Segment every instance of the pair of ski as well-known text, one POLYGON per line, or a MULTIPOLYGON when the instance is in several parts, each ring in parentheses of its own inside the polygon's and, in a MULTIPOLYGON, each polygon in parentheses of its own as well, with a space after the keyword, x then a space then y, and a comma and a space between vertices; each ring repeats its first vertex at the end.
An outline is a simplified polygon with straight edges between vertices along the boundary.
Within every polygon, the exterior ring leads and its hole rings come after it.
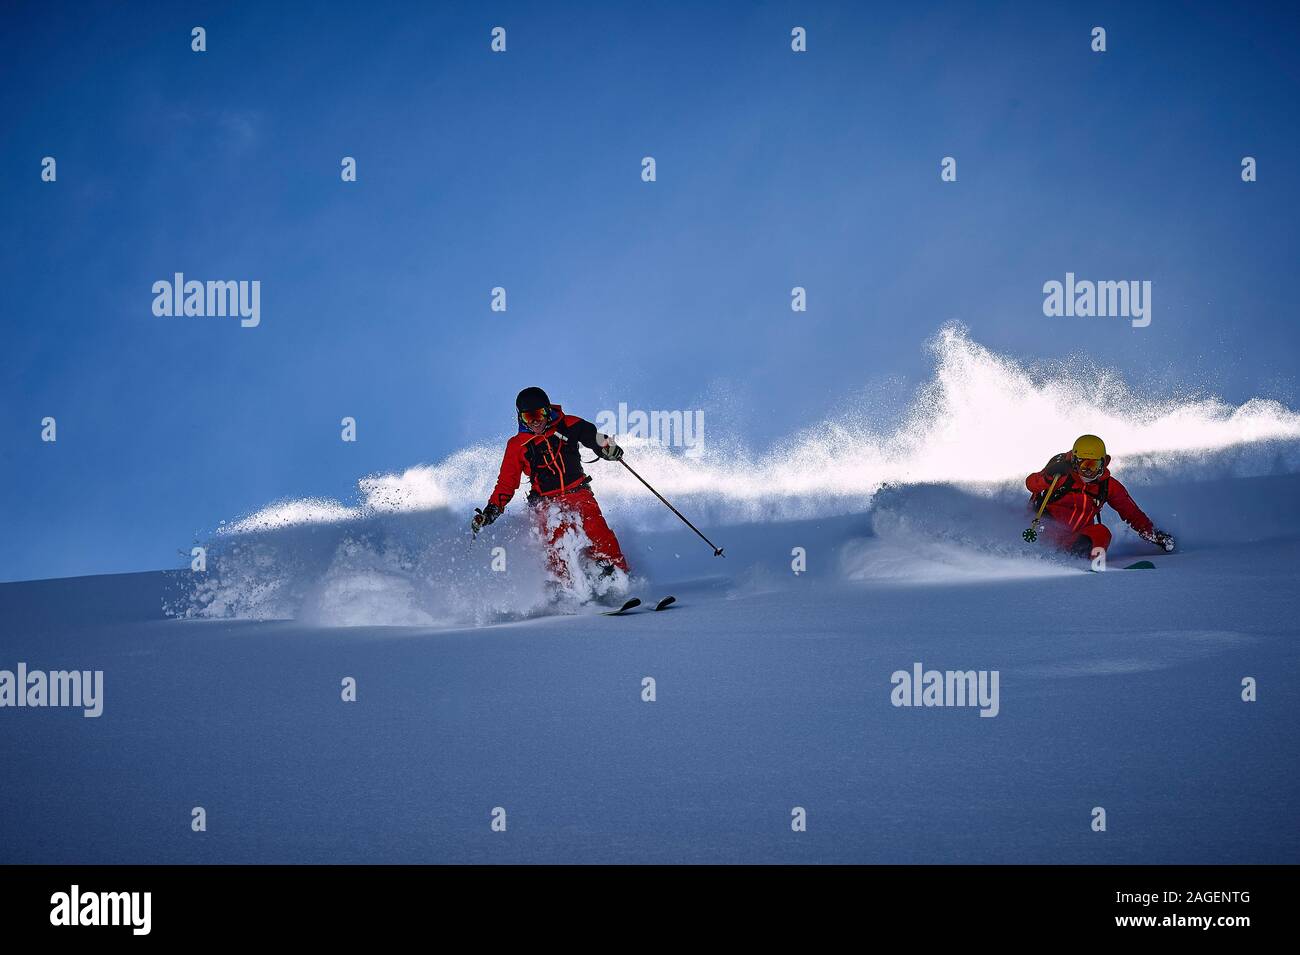
MULTIPOLYGON (((638 598, 633 597, 629 599, 619 608, 601 612, 603 615, 614 616, 623 615, 641 605, 642 601, 638 598)), ((658 601, 653 607, 653 611, 661 611, 667 608, 675 602, 675 596, 665 596, 658 601)))

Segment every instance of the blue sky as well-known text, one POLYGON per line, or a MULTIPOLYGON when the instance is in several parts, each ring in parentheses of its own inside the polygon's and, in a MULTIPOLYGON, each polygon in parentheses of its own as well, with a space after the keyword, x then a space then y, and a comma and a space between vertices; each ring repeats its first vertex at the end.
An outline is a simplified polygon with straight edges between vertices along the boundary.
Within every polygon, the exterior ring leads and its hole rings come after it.
POLYGON ((509 435, 515 391, 537 383, 578 414, 616 406, 689 409, 723 394, 758 446, 836 410, 865 387, 926 377, 924 343, 945 320, 961 319, 978 342, 1016 357, 1054 359, 1082 352, 1134 382, 1161 390, 1210 389, 1235 402, 1260 394, 1295 404, 1298 332, 1292 296, 1296 244, 1297 27, 1293 13, 1167 4, 556 4, 6 4, 0 42, 0 263, 6 291, 0 359, 0 580, 167 567, 219 522, 286 496, 350 497, 358 476, 440 459, 462 446, 509 435), (1148 279, 1154 284, 1153 324, 1043 317, 1041 285, 1070 271, 1096 279, 1148 279), (193 278, 261 281, 262 325, 243 330, 235 320, 154 317, 151 284, 180 270, 193 278), (793 285, 808 288, 809 312, 790 312, 793 285), (359 420, 356 444, 338 440, 343 415, 359 420), (958 182, 940 183, 939 161, 957 157, 958 182), (1259 182, 1240 181, 1244 155, 1259 159, 1259 182), (509 51, 491 54, 489 31, 505 26, 509 51), (808 28, 808 53, 789 50, 794 25, 808 28), (358 182, 340 181, 341 157, 357 157, 358 182), (1092 26, 1108 29, 1108 52, 1089 50, 1092 26), (208 52, 190 52, 190 29, 207 28, 208 52), (657 158, 658 182, 640 181, 643 155, 657 158), (488 309, 495 285, 508 289, 507 313, 488 309), (58 442, 40 441, 40 420, 57 418, 58 442), (40 160, 56 157, 58 182, 40 181, 40 160))

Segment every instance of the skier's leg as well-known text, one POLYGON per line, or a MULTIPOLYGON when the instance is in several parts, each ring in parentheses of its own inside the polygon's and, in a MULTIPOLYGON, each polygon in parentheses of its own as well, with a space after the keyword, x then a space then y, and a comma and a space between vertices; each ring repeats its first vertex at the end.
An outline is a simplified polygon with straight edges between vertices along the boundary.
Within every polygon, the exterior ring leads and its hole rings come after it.
POLYGON ((1047 517, 1041 529, 1042 536, 1056 549, 1064 551, 1072 551, 1076 545, 1079 535, 1067 525, 1047 517))
POLYGON ((1084 525, 1076 530, 1071 528, 1066 524, 1049 518, 1045 521, 1042 531, 1045 538, 1057 549, 1078 557, 1090 558, 1092 550, 1095 546, 1108 547, 1110 540, 1110 532, 1103 524, 1084 525))
POLYGON ((1100 523, 1085 526, 1079 530, 1090 541, 1089 554, 1094 546, 1107 550, 1113 538, 1108 527, 1100 523))
POLYGON ((546 501, 536 505, 533 512, 535 526, 544 546, 548 570, 555 581, 564 586, 571 585, 571 580, 567 565, 560 552, 559 543, 564 534, 573 526, 565 511, 559 503, 554 501, 546 501))
POLYGON ((626 572, 629 568, 616 536, 604 518, 598 503, 589 489, 584 489, 567 497, 581 515, 584 530, 591 544, 590 553, 593 558, 599 561, 606 562, 626 572))
POLYGON ((1066 547, 1073 555, 1084 558, 1091 558, 1093 550, 1099 547, 1106 551, 1111 541, 1111 534, 1108 528, 1103 524, 1085 525, 1072 535, 1066 543, 1066 547))

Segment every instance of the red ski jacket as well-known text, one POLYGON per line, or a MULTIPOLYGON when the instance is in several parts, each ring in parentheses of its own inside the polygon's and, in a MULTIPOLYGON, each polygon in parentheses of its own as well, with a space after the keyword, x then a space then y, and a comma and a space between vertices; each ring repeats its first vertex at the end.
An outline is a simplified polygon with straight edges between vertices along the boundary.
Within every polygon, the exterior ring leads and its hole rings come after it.
MULTIPOLYGON (((1122 483, 1111 475, 1107 467, 1096 481, 1086 482, 1072 470, 1058 481, 1044 513, 1075 531, 1088 524, 1101 522, 1100 513, 1104 504, 1110 504, 1123 520, 1142 536, 1149 536, 1154 530, 1152 522, 1133 500, 1122 483)), ((1036 510, 1052 481, 1052 475, 1039 471, 1026 477, 1026 486, 1033 495, 1033 504, 1036 510)), ((1071 452, 1063 452, 1051 458, 1044 470, 1065 459, 1071 452)))
POLYGON ((521 475, 526 474, 530 478, 533 496, 549 497, 576 490, 591 480, 583 470, 578 444, 582 444, 596 451, 601 449, 595 424, 575 416, 565 414, 560 406, 554 405, 556 417, 548 429, 540 435, 523 429, 508 441, 497 481, 488 502, 503 510, 518 489, 521 475))

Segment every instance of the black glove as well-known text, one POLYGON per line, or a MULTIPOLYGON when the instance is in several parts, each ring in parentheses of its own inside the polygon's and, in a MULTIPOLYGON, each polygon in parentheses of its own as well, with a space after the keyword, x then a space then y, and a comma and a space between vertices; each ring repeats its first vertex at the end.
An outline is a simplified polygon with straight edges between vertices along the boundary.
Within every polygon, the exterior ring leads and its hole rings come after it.
POLYGON ((475 515, 471 522, 472 533, 476 534, 484 527, 494 522, 500 515, 503 511, 497 505, 490 503, 483 509, 475 509, 475 515))
POLYGON ((597 435, 602 443, 601 447, 596 452, 603 458, 610 461, 618 461, 622 459, 623 455, 623 449, 615 443, 613 437, 605 435, 597 435))
POLYGON ((1058 476, 1064 476, 1068 474, 1072 471, 1074 464, 1072 457, 1069 453, 1062 453, 1052 458, 1041 473, 1049 477, 1058 476))
POLYGON ((1151 537, 1151 541, 1157 546, 1162 548, 1166 552, 1173 552, 1175 549, 1175 541, 1172 536, 1158 529, 1153 529, 1151 537))

